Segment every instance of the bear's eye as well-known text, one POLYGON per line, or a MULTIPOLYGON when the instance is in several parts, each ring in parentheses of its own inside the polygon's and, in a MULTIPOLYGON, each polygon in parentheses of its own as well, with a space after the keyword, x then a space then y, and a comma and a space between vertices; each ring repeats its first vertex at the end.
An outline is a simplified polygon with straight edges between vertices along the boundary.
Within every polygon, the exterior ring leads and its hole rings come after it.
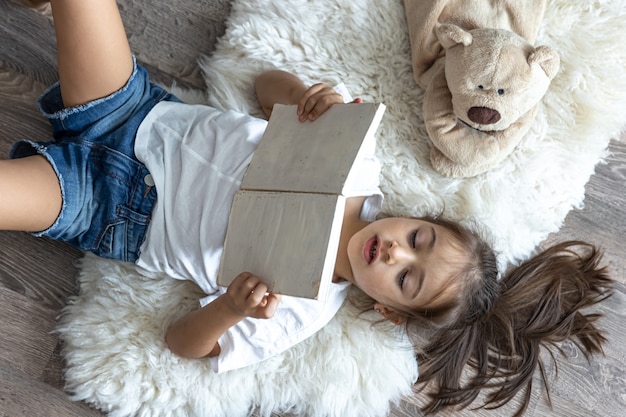
POLYGON ((503 95, 505 94, 505 90, 501 88, 497 90, 497 94, 502 96, 503 95))
POLYGON ((483 85, 478 85, 477 88, 479 90, 483 90, 484 89, 483 85))

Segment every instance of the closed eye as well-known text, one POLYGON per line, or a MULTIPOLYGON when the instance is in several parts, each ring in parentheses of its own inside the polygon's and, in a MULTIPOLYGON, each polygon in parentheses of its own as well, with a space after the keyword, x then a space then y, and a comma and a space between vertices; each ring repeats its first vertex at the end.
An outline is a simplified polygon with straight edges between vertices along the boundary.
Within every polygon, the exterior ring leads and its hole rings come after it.
POLYGON ((408 274, 408 271, 403 271, 398 278, 398 284, 401 290, 402 290, 404 283, 405 280, 408 274))
POLYGON ((412 231, 409 238, 409 243, 411 247, 415 249, 416 247, 416 240, 418 232, 418 229, 416 229, 412 231))
POLYGON ((434 227, 431 227, 431 243, 430 241, 429 246, 431 249, 435 246, 437 239, 437 235, 434 227))

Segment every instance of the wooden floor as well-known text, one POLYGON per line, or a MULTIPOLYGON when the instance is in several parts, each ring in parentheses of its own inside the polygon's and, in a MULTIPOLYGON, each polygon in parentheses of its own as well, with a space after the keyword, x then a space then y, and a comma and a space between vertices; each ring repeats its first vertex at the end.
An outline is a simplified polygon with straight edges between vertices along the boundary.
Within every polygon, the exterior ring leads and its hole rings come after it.
MULTIPOLYGON (((32 237, 24 233, 0 232, 0 417, 41 416, 93 416, 102 415, 83 404, 70 402, 63 391, 62 365, 57 338, 52 333, 57 313, 65 304, 66 298, 75 291, 75 270, 72 262, 82 255, 65 244, 32 237)), ((553 410, 547 405, 545 394, 537 388, 529 406, 528 416, 623 416, 626 411, 626 255, 622 241, 626 236, 626 136, 620 141, 613 141, 610 147, 612 154, 604 165, 600 165, 588 185, 584 209, 572 211, 560 232, 550 237, 549 241, 576 238, 594 241, 606 249, 606 258, 615 276, 621 283, 615 296, 601 308, 607 316, 604 321, 611 339, 604 358, 596 358, 589 364, 572 348, 569 361, 560 360, 560 372, 552 387, 553 410)), ((203 82, 195 62, 199 54, 210 52, 216 38, 222 34, 229 7, 229 0, 128 0, 120 3, 132 47, 138 58, 158 81, 168 82, 175 78, 179 84, 202 88, 203 82)), ((11 143, 18 138, 48 140, 50 128, 37 111, 35 100, 44 88, 56 79, 53 26, 49 17, 28 9, 21 8, 6 0, 0 0, 0 158, 6 158, 11 143)), ((392 416, 420 416, 416 405, 421 399, 417 396, 394 407, 392 416)), ((511 407, 491 412, 466 410, 445 415, 480 416, 511 415, 511 407)))

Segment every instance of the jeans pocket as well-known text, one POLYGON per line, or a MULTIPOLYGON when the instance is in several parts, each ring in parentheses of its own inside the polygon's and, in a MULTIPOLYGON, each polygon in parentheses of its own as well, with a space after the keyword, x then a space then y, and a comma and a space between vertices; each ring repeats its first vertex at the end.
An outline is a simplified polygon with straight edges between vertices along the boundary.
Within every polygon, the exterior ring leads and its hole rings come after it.
POLYGON ((109 223, 103 227, 99 241, 97 242, 93 251, 99 256, 118 260, 127 261, 127 246, 126 242, 127 228, 127 221, 123 219, 119 219, 114 222, 109 223))
POLYGON ((118 215, 117 219, 108 223, 103 227, 97 247, 94 252, 100 256, 130 262, 135 262, 139 255, 140 247, 144 240, 148 224, 150 220, 150 216, 136 212, 125 206, 119 205, 116 211, 118 215))

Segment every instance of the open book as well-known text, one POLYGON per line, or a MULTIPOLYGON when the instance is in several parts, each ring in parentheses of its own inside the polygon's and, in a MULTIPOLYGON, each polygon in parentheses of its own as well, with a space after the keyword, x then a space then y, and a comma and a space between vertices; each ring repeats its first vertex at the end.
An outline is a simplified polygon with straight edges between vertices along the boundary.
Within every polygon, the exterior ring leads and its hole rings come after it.
POLYGON ((373 155, 375 150, 375 133, 385 110, 384 104, 335 104, 315 121, 302 123, 298 121, 295 105, 275 105, 266 130, 243 179, 240 191, 234 196, 218 278, 218 285, 228 286, 240 272, 247 271, 259 276, 275 293, 308 298, 324 298, 332 281, 345 207, 345 194, 359 183, 353 165, 366 154, 373 155))

